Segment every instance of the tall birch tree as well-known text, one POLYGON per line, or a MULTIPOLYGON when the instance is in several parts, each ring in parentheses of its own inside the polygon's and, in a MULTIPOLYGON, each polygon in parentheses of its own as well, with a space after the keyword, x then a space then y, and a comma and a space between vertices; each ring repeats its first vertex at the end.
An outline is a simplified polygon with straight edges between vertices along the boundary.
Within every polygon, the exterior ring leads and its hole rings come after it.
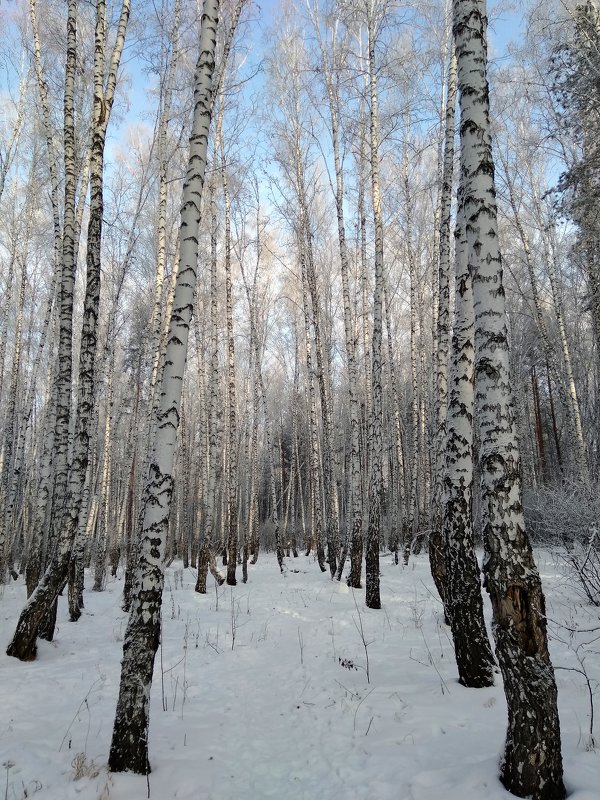
MULTIPOLYGON (((59 350, 56 380, 56 402, 54 418, 49 421, 54 427, 54 435, 52 444, 54 481, 52 507, 61 510, 66 490, 67 476, 68 438, 71 408, 73 300, 75 273, 75 205, 76 185, 74 103, 77 37, 77 6, 75 0, 69 0, 67 9, 65 82, 63 108, 64 120, 63 136, 65 173, 64 190, 64 209, 61 256, 61 279, 59 293, 59 350)), ((22 612, 13 638, 6 652, 22 660, 33 660, 36 653, 36 640, 42 620, 54 603, 58 589, 55 579, 48 591, 40 590, 40 584, 33 594, 34 599, 22 612)))
MULTIPOLYGON (((472 279, 467 258, 467 243, 464 216, 457 218, 455 269, 455 310, 448 381, 448 404, 446 425, 442 539, 445 553, 445 607, 451 627, 460 682, 466 686, 479 688, 493 685, 494 662, 484 621, 479 564, 475 552, 473 522, 473 491, 474 323, 472 279)), ((459 192, 459 206, 464 204, 459 192)))
POLYGON ((475 321, 475 407, 480 439, 481 500, 485 553, 484 573, 492 605, 494 638, 508 705, 508 727, 500 777, 506 788, 518 796, 542 800, 561 800, 566 796, 563 781, 556 684, 548 650, 544 595, 524 523, 519 450, 515 432, 514 403, 509 373, 507 325, 498 232, 487 81, 487 22, 485 0, 453 0, 453 29, 456 45, 461 117, 461 171, 462 197, 457 213, 464 215, 467 238, 467 259, 472 274, 475 321))
POLYGON ((372 199, 375 234, 375 277, 373 297, 373 324, 371 353, 372 405, 369 423, 369 435, 371 450, 369 469, 369 519, 366 538, 365 559, 366 583, 366 604, 369 608, 380 609, 379 552, 382 506, 383 481, 382 382, 382 350, 384 265, 383 223, 379 176, 379 151, 377 79, 375 47, 377 26, 375 0, 367 0, 367 57, 370 105, 370 146, 372 199))
MULTIPOLYGON (((114 99, 118 73, 130 11, 130 0, 123 0, 114 44, 105 79, 107 30, 106 25, 106 5, 104 0, 96 0, 93 115, 90 172, 90 207, 87 236, 86 279, 79 363, 78 395, 72 460, 67 473, 66 462, 61 468, 60 487, 64 481, 53 510, 53 523, 59 531, 56 537, 57 544, 51 563, 20 617, 14 637, 6 652, 25 661, 35 657, 35 641, 43 619, 50 611, 67 577, 72 549, 76 534, 87 469, 90 434, 93 425, 95 373, 101 274, 101 250, 104 198, 103 188, 104 154, 107 128, 114 99)), ((61 298, 60 371, 59 405, 62 425, 67 427, 56 438, 66 460, 68 441, 68 419, 70 415, 72 330, 75 269, 75 248, 74 185, 76 181, 73 124, 72 126, 74 65, 69 61, 67 86, 65 90, 65 169, 67 177, 65 192, 65 227, 63 237, 63 277, 61 298)), ((69 6, 68 29, 69 51, 76 48, 76 7, 69 6)), ((52 640, 54 624, 51 617, 43 636, 52 640)), ((70 57, 71 61, 77 56, 74 51, 70 57)))
POLYGON ((330 130, 333 153, 335 177, 334 191, 342 289, 343 312, 348 378, 348 393, 350 420, 350 517, 337 571, 336 578, 341 578, 349 547, 359 565, 358 581, 352 580, 357 576, 350 576, 350 584, 360 588, 360 563, 362 559, 362 534, 363 518, 360 470, 360 428, 358 386, 354 327, 351 302, 350 268, 344 207, 344 174, 340 138, 340 77, 344 43, 340 39, 340 22, 331 11, 324 20, 326 40, 321 31, 321 25, 316 6, 308 9, 317 37, 320 56, 320 67, 325 87, 330 123, 330 130))
POLYGON ((181 404, 182 388, 197 272, 198 239, 212 105, 219 0, 204 0, 194 87, 194 107, 188 166, 183 189, 179 238, 179 267, 169 331, 165 365, 161 382, 161 398, 152 459, 143 502, 143 522, 139 550, 139 561, 134 584, 133 600, 124 642, 120 687, 109 758, 109 769, 116 772, 129 770, 143 774, 149 772, 148 747, 149 703, 154 661, 160 638, 160 617, 164 579, 164 562, 169 515, 173 488, 173 469, 181 404))
POLYGON ((432 576, 442 600, 445 605, 446 577, 445 548, 442 533, 443 516, 442 506, 445 459, 448 386, 448 363, 450 336, 450 281, 452 190, 454 165, 455 115, 456 99, 456 59, 454 51, 451 56, 448 71, 445 124, 440 196, 440 222, 437 290, 435 368, 435 467, 432 507, 432 528, 429 539, 429 557, 432 576))

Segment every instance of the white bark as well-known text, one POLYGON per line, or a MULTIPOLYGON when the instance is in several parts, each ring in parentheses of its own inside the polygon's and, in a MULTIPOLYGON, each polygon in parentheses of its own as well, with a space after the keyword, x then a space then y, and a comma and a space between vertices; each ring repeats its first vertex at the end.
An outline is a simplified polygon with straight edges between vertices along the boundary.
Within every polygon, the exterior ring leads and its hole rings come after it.
MULTIPOLYGON (((17 397, 21 364, 23 315, 27 277, 26 263, 27 259, 26 250, 21 256, 21 278, 14 335, 15 339, 11 371, 11 376, 6 415, 6 423, 2 445, 2 454, 0 470, 0 584, 4 583, 7 570, 15 574, 12 565, 13 513, 14 509, 13 482, 13 474, 15 470, 14 457, 15 443, 18 438, 17 397)), ((29 232, 27 230, 24 247, 28 246, 29 232)))
POLYGON ((318 40, 329 111, 335 174, 335 197, 342 291, 344 326, 348 376, 348 390, 350 421, 350 505, 351 521, 347 526, 344 546, 337 569, 337 579, 341 578, 350 541, 352 563, 358 566, 357 589, 360 585, 360 570, 362 558, 362 527, 363 523, 360 466, 360 423, 355 339, 351 305, 350 268, 344 214, 344 177, 342 160, 340 152, 339 108, 340 100, 335 75, 340 66, 336 40, 338 27, 337 19, 328 33, 332 44, 322 41, 320 21, 311 9, 311 17, 318 40))
POLYGON ((463 215, 457 218, 455 262, 455 310, 448 380, 448 401, 446 425, 442 536, 446 570, 445 581, 445 608, 451 627, 460 682, 466 686, 479 688, 493 685, 494 662, 485 627, 481 589, 480 571, 475 551, 473 525, 473 423, 474 401, 474 324, 472 280, 468 262, 467 240, 463 215))
POLYGON ((54 553, 54 560, 61 565, 59 569, 50 564, 38 586, 21 613, 13 638, 6 653, 22 660, 35 659, 37 636, 45 616, 48 622, 44 635, 52 638, 54 623, 51 611, 58 592, 62 585, 62 564, 67 564, 72 543, 61 528, 67 489, 69 429, 71 406, 73 302, 75 276, 75 207, 76 175, 74 105, 77 35, 77 0, 69 0, 67 16, 67 45, 64 99, 64 156, 65 162, 64 221, 62 241, 62 266, 59 305, 59 336, 55 426, 53 446, 54 489, 52 498, 53 524, 49 537, 48 550, 54 553), (54 549, 60 537, 60 544, 54 549))
POLYGON ((233 319, 233 295, 231 255, 231 207, 226 162, 223 141, 221 135, 221 169, 225 210, 225 267, 226 299, 227 351, 228 416, 227 481, 226 514, 227 534, 226 538, 227 552, 227 585, 236 585, 237 546, 238 542, 237 476, 238 472, 237 444, 236 379, 235 350, 233 319))
POLYGON ((442 534, 442 505, 445 457, 448 380, 448 364, 450 337, 450 282, 452 193, 454 157, 456 89, 456 57, 453 49, 448 72, 448 90, 446 102, 445 127, 440 206, 439 260, 438 266, 435 365, 435 469, 432 509, 432 527, 429 543, 429 553, 432 575, 441 598, 445 604, 445 558, 442 534))
POLYGON ((180 412, 182 388, 197 272, 198 238, 211 114, 210 110, 219 6, 218 0, 205 0, 203 11, 194 92, 194 110, 188 167, 183 189, 180 234, 180 262, 161 384, 161 399, 149 478, 145 491, 143 521, 139 552, 139 561, 130 616, 125 637, 120 689, 108 767, 114 771, 131 770, 140 773, 148 772, 148 707, 154 660, 159 638, 166 538, 173 487, 172 475, 180 412))
POLYGON ((515 431, 513 394, 510 381, 505 301, 499 243, 490 127, 487 77, 486 14, 484 0, 453 0, 454 35, 456 43, 461 115, 461 180, 463 195, 457 214, 465 214, 469 267, 472 273, 475 320, 476 384, 475 405, 480 438, 481 503, 484 538, 486 586, 492 602, 496 651, 504 680, 509 722, 501 778, 508 790, 522 797, 530 796, 537 800, 562 800, 564 793, 555 679, 548 652, 544 598, 523 518, 519 451, 515 431))
POLYGON ((377 78, 375 58, 375 37, 376 27, 374 0, 368 0, 367 19, 369 92, 370 96, 370 142, 371 182, 375 239, 375 279, 373 295, 373 325, 371 359, 372 410, 369 422, 370 455, 369 474, 369 519, 366 539, 365 556, 366 584, 366 605, 370 608, 379 609, 381 605, 379 583, 379 550, 383 485, 382 408, 382 339, 383 317, 384 256, 383 225, 379 179, 379 147, 377 78))
POLYGON ((306 271, 306 258, 300 242, 300 260, 304 321, 305 355, 308 385, 310 453, 312 496, 312 517, 314 521, 313 534, 318 563, 321 571, 326 571, 323 541, 323 519, 321 465, 319 446, 315 383, 312 350, 312 338, 310 322, 310 313, 306 271))

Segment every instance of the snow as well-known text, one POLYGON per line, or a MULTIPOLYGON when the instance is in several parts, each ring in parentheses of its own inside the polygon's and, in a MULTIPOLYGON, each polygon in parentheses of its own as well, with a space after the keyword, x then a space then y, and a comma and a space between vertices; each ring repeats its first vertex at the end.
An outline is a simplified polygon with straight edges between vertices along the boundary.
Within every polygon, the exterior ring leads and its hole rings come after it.
MULTIPOLYGON (((7 800, 142 800, 149 795, 156 800, 399 800, 503 800, 512 797, 497 780, 497 767, 504 740, 506 711, 500 676, 489 689, 466 689, 457 683, 454 656, 425 556, 415 557, 407 569, 393 564, 389 555, 381 559, 383 609, 378 612, 364 608, 364 590, 353 591, 322 574, 311 556, 286 560, 286 573, 280 576, 274 554, 261 553, 247 584, 194 594, 195 572, 176 563, 167 570, 163 607, 163 646, 157 655, 151 701, 149 777, 107 773, 106 766, 116 702, 125 615, 120 608, 122 576, 109 582, 104 593, 86 592, 84 613, 78 624, 67 622, 66 598, 60 598, 56 641, 38 643, 38 660, 24 665, 3 653, 26 595, 22 582, 3 587, 0 614, 3 647, 0 656, 0 796, 7 800), (362 622, 367 653, 359 631, 362 622)), ((600 752, 589 747, 589 695, 584 676, 571 670, 557 670, 566 782, 571 800, 599 800, 600 752)), ((560 565, 544 552, 537 553, 547 598, 554 666, 580 668, 576 650, 579 642, 591 642, 595 634, 572 635, 557 623, 589 629, 599 625, 598 610, 582 604, 560 565)), ((595 691, 600 675, 596 644, 579 649, 595 691)))

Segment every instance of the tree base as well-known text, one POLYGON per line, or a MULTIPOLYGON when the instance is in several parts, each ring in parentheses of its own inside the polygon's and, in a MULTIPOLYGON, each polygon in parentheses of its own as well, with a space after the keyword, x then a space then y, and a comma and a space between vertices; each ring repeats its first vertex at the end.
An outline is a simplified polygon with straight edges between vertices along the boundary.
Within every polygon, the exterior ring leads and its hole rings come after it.
POLYGON ((6 653, 9 656, 14 657, 24 662, 34 661, 36 659, 37 649, 35 637, 32 642, 29 638, 25 639, 24 638, 15 636, 7 648, 6 653))

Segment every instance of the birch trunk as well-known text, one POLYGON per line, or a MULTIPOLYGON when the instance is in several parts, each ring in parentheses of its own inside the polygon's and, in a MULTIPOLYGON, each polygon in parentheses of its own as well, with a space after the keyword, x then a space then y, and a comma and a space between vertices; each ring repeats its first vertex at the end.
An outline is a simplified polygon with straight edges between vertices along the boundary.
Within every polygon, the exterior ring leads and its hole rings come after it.
POLYGON ((251 376, 247 375, 245 383, 244 399, 245 419, 243 441, 244 439, 244 499, 240 506, 240 515, 245 524, 240 523, 242 532, 241 546, 242 564, 242 582, 247 584, 248 576, 249 547, 250 535, 250 521, 251 517, 250 508, 250 493, 251 478, 250 474, 251 464, 251 453, 252 431, 253 424, 251 394, 250 386, 251 376))
POLYGON ((448 362, 450 338, 450 278, 452 193, 454 158, 456 89, 456 57, 453 50, 448 71, 448 90, 446 103, 442 182, 440 202, 440 232, 439 236, 438 297, 435 360, 435 470, 432 510, 432 527, 429 539, 429 558, 432 575, 445 609, 446 601, 446 563, 442 533, 443 515, 442 509, 445 460, 447 406, 448 386, 448 362))
POLYGON ((257 381, 260 391, 260 395, 262 402, 265 425, 265 443, 269 467, 271 510, 271 516, 274 528, 274 536, 276 548, 276 554, 279 567, 283 573, 284 554, 281 536, 277 501, 275 467, 272 438, 268 413, 267 398, 262 373, 258 348, 258 340, 255 336, 255 367, 257 371, 257 381))
MULTIPOLYGON (((0 469, 0 584, 4 583, 8 571, 15 579, 17 575, 12 565, 13 518, 14 502, 12 489, 13 483, 15 442, 18 437, 17 402, 21 364, 23 315, 27 277, 26 263, 28 255, 26 250, 29 237, 29 229, 25 234, 25 243, 22 245, 25 249, 20 258, 21 264, 21 277, 14 335, 15 339, 12 362, 10 383, 6 415, 6 423, 2 446, 2 465, 0 469)), ((27 228, 28 230, 31 213, 28 209, 27 213, 28 221, 27 228)))
POLYGON ((480 572, 474 545, 472 496, 473 487, 474 327, 472 283, 467 257, 467 246, 464 216, 457 219, 455 267, 455 310, 448 387, 447 434, 445 438, 445 459, 442 539, 445 551, 445 607, 450 622, 460 683, 466 686, 476 688, 493 685, 493 658, 484 622, 480 572))
MULTIPOLYGON (((362 324, 362 336, 364 387, 364 417, 368 426, 372 411, 371 362, 370 356, 371 342, 369 323, 369 283, 367 251, 367 230, 365 188, 368 182, 368 148, 366 128, 367 124, 366 120, 361 120, 360 135, 359 170, 358 197, 357 196, 359 239, 362 324)), ((365 453, 364 464, 365 474, 368 474, 368 448, 364 448, 365 453)))
POLYGON ((398 540, 400 536, 404 539, 406 535, 406 502, 405 479, 405 466, 402 442, 402 428, 400 414, 398 383, 393 348, 390 300, 386 282, 384 282, 384 295, 387 341, 388 365, 390 381, 390 400, 392 409, 394 465, 396 473, 395 484, 398 504, 393 504, 394 523, 396 531, 393 544, 396 565, 398 561, 398 540))
MULTIPOLYGON (((13 641, 9 646, 10 654, 25 660, 35 657, 35 640, 43 618, 50 610, 67 577, 73 544, 75 539, 88 461, 89 440, 94 414, 94 387, 101 270, 101 246, 103 215, 103 171, 106 134, 129 17, 130 0, 123 0, 115 41, 110 61, 106 89, 104 84, 106 33, 106 6, 104 0, 97 0, 95 38, 93 126, 90 171, 90 205, 86 259, 87 273, 80 349, 78 394, 72 463, 68 472, 68 485, 62 486, 67 477, 66 466, 71 379, 71 343, 75 265, 75 233, 74 198, 76 185, 73 126, 72 121, 73 101, 71 82, 75 64, 71 65, 65 93, 65 170, 67 175, 65 193, 65 227, 63 237, 63 291, 61 299, 59 418, 67 427, 55 436, 60 449, 60 466, 57 470, 56 503, 53 510, 55 525, 61 525, 56 537, 57 545, 53 558, 42 580, 21 615, 13 641), (67 152, 73 157, 67 161, 67 152), (72 95, 67 100, 67 90, 72 95), (66 501, 63 509, 62 495, 66 501)), ((69 51, 76 46, 76 3, 73 8, 69 2, 69 51)), ((44 638, 52 639, 54 631, 53 621, 43 629, 44 638)))
POLYGON ((93 591, 103 591, 106 578, 107 556, 109 532, 109 505, 112 462, 113 392, 113 366, 109 363, 107 371, 106 404, 103 452, 100 485, 99 517, 98 532, 96 542, 96 552, 93 591))
MULTIPOLYGON (((29 596, 37 584, 43 567, 41 557, 43 534, 52 488, 53 473, 52 466, 52 455, 54 439, 56 402, 55 381, 55 360, 52 355, 54 342, 48 344, 48 378, 47 383, 49 387, 47 405, 43 416, 41 456, 39 460, 40 468, 36 477, 28 479, 30 483, 37 487, 35 494, 35 509, 32 522, 24 526, 30 535, 23 535, 26 542, 26 582, 29 596)), ((18 463, 23 463, 27 434, 31 421, 38 389, 38 373, 47 341, 56 300, 57 277, 61 267, 57 262, 48 296, 44 320, 31 373, 25 406, 24 418, 18 448, 21 455, 18 463)), ((13 486, 11 497, 16 497, 16 486, 13 486)), ((15 469, 14 474, 16 479, 17 474, 15 469)))
MULTIPOLYGON (((417 495, 420 448, 419 426, 420 388, 418 376, 418 350, 419 346, 418 335, 418 283, 415 259, 412 243, 412 214, 411 209, 413 202, 410 192, 408 173, 408 151, 405 147, 403 158, 402 176, 406 218, 406 249, 409 267, 410 289, 410 356, 411 394, 411 419, 410 486, 407 513, 407 527, 404 545, 403 559, 404 565, 408 565, 411 553, 416 545, 416 538, 418 517, 417 508, 417 495)), ((409 131, 409 122, 406 126, 406 136, 409 131)))
POLYGON ((344 326, 348 376, 348 391, 350 422, 350 524, 347 523, 347 531, 336 574, 337 579, 341 580, 350 542, 351 570, 348 584, 360 589, 360 577, 362 562, 363 539, 362 534, 363 518, 360 466, 360 415, 354 329, 352 315, 350 280, 350 268, 344 214, 344 175, 340 151, 339 108, 340 99, 334 77, 338 59, 336 45, 337 24, 331 35, 331 56, 320 34, 320 25, 313 13, 312 20, 318 38, 329 110, 335 174, 335 198, 342 291, 344 326))
POLYGON ((284 553, 281 536, 277 499, 275 465, 266 391, 262 374, 261 359, 261 342, 258 330, 256 299, 257 279, 262 256, 260 206, 257 204, 257 238, 256 245, 257 259, 252 288, 247 281, 242 262, 240 266, 249 308, 250 326, 250 342, 251 346, 250 361, 253 366, 254 378, 253 410, 254 414, 252 438, 251 481, 249 512, 252 518, 252 538, 250 542, 250 551, 252 555, 252 563, 256 563, 258 557, 259 539, 257 530, 258 516, 258 494, 255 480, 258 470, 258 432, 257 423, 259 410, 262 405, 265 428, 265 445, 269 470, 269 475, 271 510, 271 518, 273 525, 277 560, 281 572, 283 573, 284 553))
MULTIPOLYGON (((322 304, 318 291, 313 248, 313 239, 306 187, 306 178, 301 149, 300 116, 297 95, 294 99, 295 112, 294 127, 294 153, 295 183, 299 212, 298 241, 303 270, 303 278, 310 300, 311 314, 305 301, 305 315, 314 335, 316 368, 310 368, 310 379, 314 381, 313 374, 317 378, 320 396, 322 427, 322 486, 325 503, 324 530, 327 549, 327 561, 332 579, 336 572, 339 544, 339 518, 333 460, 333 430, 330 389, 329 360, 327 356, 322 329, 322 304)), ((317 501, 321 494, 320 489, 316 494, 317 501)), ((322 568, 321 558, 318 562, 322 568)))
POLYGON ((198 238, 211 112, 211 95, 219 5, 218 0, 205 0, 201 24, 199 51, 194 88, 194 110, 188 167, 183 190, 180 233, 180 264, 170 325, 165 363, 161 384, 161 400, 149 479, 145 492, 143 522, 133 600, 124 643, 120 687, 108 765, 111 771, 131 771, 143 774, 149 772, 148 747, 149 702, 154 660, 160 637, 160 615, 164 577, 165 544, 173 486, 172 475, 190 322, 192 314, 198 255, 198 238))
POLYGON ((556 685, 548 651, 544 595, 526 531, 523 514, 519 451, 515 432, 513 400, 509 374, 507 327, 496 209, 487 77, 486 11, 484 0, 453 0, 453 28, 456 44, 461 115, 461 180, 464 192, 459 213, 465 214, 469 267, 472 272, 475 319, 476 387, 475 404, 480 440, 481 500, 484 539, 486 587, 492 603, 494 636, 508 707, 508 729, 500 776, 505 787, 515 795, 540 800, 561 800, 566 796, 563 781, 556 685))
POLYGON ((148 441, 153 440, 152 422, 155 418, 157 405, 157 388, 160 379, 161 349, 161 311, 163 304, 164 285, 167 262, 167 213, 168 191, 168 162, 167 143, 168 125, 170 118, 175 71, 179 55, 180 0, 176 0, 174 10, 174 19, 171 34, 172 49, 167 69, 164 94, 160 99, 161 110, 158 128, 158 176, 159 182, 158 203, 157 255, 153 305, 149 328, 149 347, 152 358, 152 364, 150 382, 150 416, 148 421, 149 431, 148 441))
POLYGON ((321 327, 321 303, 318 295, 313 253, 311 232, 306 229, 306 273, 311 302, 317 366, 317 374, 321 405, 323 447, 322 452, 322 475, 326 513, 325 518, 325 537, 327 548, 327 561, 332 579, 336 573, 339 544, 339 517, 337 499, 333 451, 334 445, 330 389, 329 360, 326 354, 321 327))
POLYGON ((24 103, 30 75, 29 70, 23 75, 24 59, 21 59, 21 78, 19 82, 19 95, 14 122, 12 126, 12 133, 0 160, 0 201, 3 194, 7 177, 17 151, 25 114, 24 113, 24 103))
POLYGON ((544 232, 544 246, 546 267, 550 283, 553 301, 553 308, 559 334, 560 347, 566 379, 567 404, 569 425, 573 442, 575 472, 579 481, 586 484, 589 480, 589 476, 582 424, 570 350, 567 336, 561 297, 558 286, 552 242, 548 240, 548 235, 544 232))
POLYGON ((14 270, 16 262, 16 248, 13 247, 9 261, 6 280, 4 295, 2 299, 2 305, 0 309, 0 393, 2 392, 4 384, 5 361, 6 355, 6 345, 9 337, 6 335, 7 323, 12 306, 14 270))
POLYGON ((90 518, 96 498, 91 499, 92 491, 92 483, 94 471, 91 458, 88 463, 79 518, 78 527, 69 570, 68 593, 69 617, 73 623, 81 617, 81 610, 84 606, 83 592, 84 588, 84 561, 87 544, 89 540, 88 533, 90 518))
MULTIPOLYGON (((219 429, 220 425, 219 396, 220 377, 218 343, 218 303, 217 280, 217 230, 216 185, 212 180, 210 188, 211 231, 210 312, 210 370, 209 393, 209 415, 208 420, 209 444, 208 482, 206 494, 206 505, 204 517, 204 525, 195 592, 206 593, 206 584, 207 570, 210 568, 218 584, 223 583, 223 579, 216 569, 216 564, 212 550, 214 545, 217 519, 217 474, 219 455, 219 429)), ((220 131, 222 109, 221 105, 217 122, 217 130, 220 131)))
MULTIPOLYGON (((73 300, 75 276, 75 207, 76 173, 74 118, 74 99, 76 58, 77 0, 69 0, 67 15, 67 46, 64 99, 64 156, 65 160, 64 223, 62 242, 62 267, 59 305, 59 356, 57 377, 55 429, 53 447, 54 486, 52 507, 56 534, 52 538, 58 540, 59 521, 62 517, 67 483, 67 460, 71 399, 73 300)), ((36 653, 36 641, 42 621, 55 604, 55 599, 62 584, 61 566, 63 560, 68 561, 70 541, 63 539, 55 555, 61 560, 57 568, 53 568, 51 563, 21 614, 12 640, 7 649, 7 654, 23 660, 34 660, 36 653)), ((53 620, 50 614, 50 639, 53 631, 53 620)), ((52 541, 49 550, 53 551, 52 541)))
POLYGON ((57 400, 57 387, 54 379, 55 367, 51 358, 48 382, 50 386, 49 397, 43 419, 43 439, 38 482, 37 487, 35 508, 30 528, 31 532, 28 547, 28 554, 25 575, 28 598, 33 593, 39 581, 41 573, 45 568, 45 563, 43 555, 43 546, 48 516, 52 497, 53 471, 52 455, 54 448, 56 406, 57 400))
POLYGON ((298 421, 300 398, 299 386, 300 374, 299 353, 297 335, 296 331, 295 342, 294 379, 292 405, 291 446, 289 480, 288 508, 291 504, 291 546, 294 559, 298 557, 297 534, 297 515, 296 511, 297 503, 295 486, 300 482, 301 477, 297 472, 297 466, 298 462, 297 455, 298 421))
MULTIPOLYGON (((77 7, 76 0, 69 0, 67 23, 67 45, 64 102, 64 131, 63 136, 65 181, 64 186, 64 209, 61 257, 61 280, 59 296, 59 334, 57 382, 57 402, 55 424, 54 455, 54 480, 52 502, 52 518, 55 523, 62 514, 67 485, 69 428, 71 416, 73 305, 76 263, 76 234, 75 201, 77 177, 76 165, 74 101, 76 60, 77 7)), ((51 524, 49 535, 51 552, 56 538, 57 524, 51 524)))
MULTIPOLYGON (((258 335, 256 302, 258 277, 262 254, 260 204, 257 183, 254 187, 257 200, 256 217, 256 261, 252 283, 247 278, 244 269, 244 260, 240 259, 240 268, 248 305, 248 311, 250 324, 249 347, 248 359, 249 363, 248 371, 252 398, 251 405, 252 411, 251 415, 252 421, 248 444, 249 450, 248 464, 249 468, 249 478, 247 508, 247 551, 245 559, 250 555, 252 565, 257 563, 259 551, 259 539, 257 530, 258 516, 257 486, 258 468, 258 431, 260 411, 260 396, 258 374, 261 364, 256 362, 256 354, 261 350, 255 341, 258 335)), ((246 566, 244 583, 247 581, 247 568, 246 566)))
POLYGON ((221 138, 221 167, 225 212, 225 261, 227 348, 228 406, 229 412, 228 416, 227 483, 226 513, 227 533, 227 585, 236 586, 236 575, 238 536, 237 480, 238 470, 237 446, 236 390, 235 346, 233 322, 233 289, 231 273, 231 211, 228 181, 223 143, 221 138))
MULTIPOLYGON (((37 20, 36 0, 30 0, 29 13, 32 30, 35 68, 42 115, 42 122, 46 141, 50 178, 51 200, 53 223, 55 264, 58 272, 62 243, 62 235, 60 219, 59 204, 58 160, 54 143, 50 112, 50 105, 47 84, 44 76, 37 20)), ((74 239, 78 239, 77 234, 74 239)))
POLYGON ((323 542, 323 514, 321 472, 316 401, 316 393, 312 352, 312 337, 310 321, 310 313, 306 271, 306 258, 304 252, 301 248, 300 259, 304 318, 305 350, 309 403, 309 424, 311 473, 313 492, 312 496, 313 536, 315 543, 318 563, 321 571, 326 571, 325 556, 323 542))
POLYGON ((366 606, 375 609, 380 609, 379 552, 383 482, 382 421, 382 316, 384 273, 383 227, 379 181, 378 101, 375 56, 375 33, 374 0, 368 0, 367 24, 368 44, 368 66, 370 101, 370 137, 371 181, 375 235, 375 278, 373 298, 373 324, 371 358, 372 411, 369 426, 371 452, 369 476, 369 520, 366 539, 365 568, 366 576, 366 606))

